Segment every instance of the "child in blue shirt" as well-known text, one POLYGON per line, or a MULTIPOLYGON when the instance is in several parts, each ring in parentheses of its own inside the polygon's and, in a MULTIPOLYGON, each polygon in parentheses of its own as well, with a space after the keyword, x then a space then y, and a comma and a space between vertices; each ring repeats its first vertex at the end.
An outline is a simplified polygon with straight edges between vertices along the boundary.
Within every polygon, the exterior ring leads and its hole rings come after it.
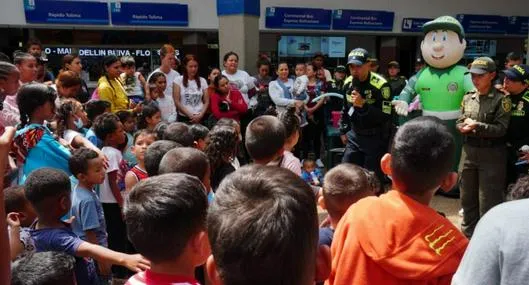
POLYGON ((103 183, 105 176, 105 172, 103 159, 93 150, 86 148, 81 148, 73 152, 72 156, 69 161, 69 166, 72 173, 78 180, 78 184, 74 186, 71 197, 72 205, 69 213, 71 217, 76 217, 72 223, 72 229, 74 233, 84 240, 94 244, 98 244, 105 247, 108 247, 106 227, 101 203, 94 190, 95 185, 103 183))
POLYGON ((71 152, 57 140, 49 129, 45 125, 45 121, 52 121, 55 116, 55 100, 57 96, 55 90, 43 84, 37 83, 31 83, 25 85, 20 88, 17 98, 20 114, 20 122, 19 129, 16 133, 13 143, 13 150, 17 157, 17 162, 22 171, 18 181, 23 184, 29 174, 35 170, 44 167, 49 167, 59 169, 69 174, 68 161, 71 152))
MULTIPOLYGON (((88 102, 84 106, 89 122, 90 126, 94 122, 97 117, 105 113, 110 113, 110 108, 111 106, 109 102, 101 100, 92 100, 88 102)), ((85 132, 85 138, 87 139, 96 146, 100 149, 104 146, 102 141, 97 137, 92 127, 91 127, 85 132)))
POLYGON ((26 196, 36 211, 38 219, 31 227, 31 233, 37 252, 50 251, 64 252, 76 258, 75 273, 77 284, 99 284, 92 258, 103 264, 107 263, 125 266, 132 270, 137 271, 146 270, 149 266, 149 262, 139 255, 129 255, 113 251, 103 247, 83 241, 72 230, 69 225, 61 221, 61 217, 68 213, 71 206, 71 187, 69 178, 65 173, 59 170, 50 168, 42 168, 32 172, 27 178, 25 189, 26 196))
POLYGON ((301 177, 304 181, 313 186, 322 186, 323 180, 323 176, 322 172, 318 169, 316 163, 313 159, 308 159, 308 158, 303 160, 302 165, 302 170, 301 177))

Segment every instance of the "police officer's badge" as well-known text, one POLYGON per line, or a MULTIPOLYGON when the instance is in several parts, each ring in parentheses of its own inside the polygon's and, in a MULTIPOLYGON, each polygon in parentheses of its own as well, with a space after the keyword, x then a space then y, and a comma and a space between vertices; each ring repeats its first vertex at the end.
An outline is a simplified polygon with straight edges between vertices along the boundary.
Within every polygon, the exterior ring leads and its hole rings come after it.
POLYGON ((452 82, 448 84, 447 89, 450 93, 453 93, 457 92, 458 88, 459 88, 457 83, 456 82, 452 82))
POLYGON ((382 93, 382 97, 385 99, 390 99, 388 98, 392 95, 391 94, 389 87, 384 87, 384 89, 383 87, 381 91, 382 93))
POLYGON ((509 99, 505 98, 503 99, 502 100, 502 105, 504 112, 510 112, 512 108, 512 103, 509 99))

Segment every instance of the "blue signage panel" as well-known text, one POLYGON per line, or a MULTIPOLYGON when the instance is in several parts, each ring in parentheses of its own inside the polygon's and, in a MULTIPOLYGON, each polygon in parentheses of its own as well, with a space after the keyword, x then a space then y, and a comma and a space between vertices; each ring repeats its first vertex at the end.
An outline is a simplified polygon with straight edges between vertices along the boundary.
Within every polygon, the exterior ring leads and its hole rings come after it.
POLYGON ((265 23, 266 28, 279 29, 314 29, 329 30, 331 26, 331 10, 322 9, 302 8, 267 7, 265 23))
POLYGON ((394 14, 393 12, 381 11, 357 10, 333 10, 333 29, 338 30, 350 30, 373 31, 393 31, 394 14))
POLYGON ((24 6, 26 22, 29 23, 66 24, 78 24, 101 25, 108 25, 109 23, 108 6, 106 2, 72 1, 40 0, 24 0, 24 6))
POLYGON ((528 35, 529 31, 529 17, 513 16, 508 18, 508 22, 507 33, 509 34, 528 35))
POLYGON ((249 15, 260 16, 260 0, 217 0, 217 16, 230 15, 237 15, 244 14, 249 15))
POLYGON ((494 34, 502 34, 506 33, 507 27, 507 17, 494 15, 478 15, 462 14, 457 15, 457 19, 462 25, 466 33, 471 33, 494 34))
POLYGON ((425 23, 432 20, 433 19, 423 18, 404 18, 402 22, 402 32, 422 32, 422 28, 425 23))
POLYGON ((150 26, 188 26, 188 5, 182 4, 156 3, 123 2, 122 2, 112 2, 111 7, 112 25, 132 25, 141 26, 145 25, 150 26))

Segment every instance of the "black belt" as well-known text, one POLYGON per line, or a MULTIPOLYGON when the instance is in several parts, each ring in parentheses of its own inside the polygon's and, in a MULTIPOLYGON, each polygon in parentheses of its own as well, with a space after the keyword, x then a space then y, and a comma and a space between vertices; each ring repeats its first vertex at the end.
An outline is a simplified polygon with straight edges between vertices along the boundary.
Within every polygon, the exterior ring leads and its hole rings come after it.
POLYGON ((379 134, 383 132, 382 131, 381 128, 368 128, 370 129, 353 128, 354 132, 358 135, 369 136, 374 136, 379 134))
POLYGON ((484 138, 468 137, 468 136, 464 138, 464 144, 475 147, 484 147, 482 148, 489 147, 493 147, 505 145, 505 140, 502 138, 495 138, 497 139, 491 138, 484 138))

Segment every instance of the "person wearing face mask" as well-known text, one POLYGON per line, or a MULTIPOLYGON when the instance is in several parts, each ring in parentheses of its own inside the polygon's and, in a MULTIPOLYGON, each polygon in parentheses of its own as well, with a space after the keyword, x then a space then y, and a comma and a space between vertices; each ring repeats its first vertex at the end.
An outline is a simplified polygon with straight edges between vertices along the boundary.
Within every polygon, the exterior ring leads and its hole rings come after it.
POLYGON ((56 114, 57 124, 56 135, 65 140, 74 150, 83 147, 92 149, 102 155, 99 149, 81 134, 82 130, 88 123, 88 117, 81 104, 74 99, 65 99, 57 110, 57 116, 56 114))
POLYGON ((15 65, 7 62, 0 61, 0 129, 2 130, 8 126, 15 126, 19 121, 19 114, 17 105, 13 106, 7 102, 4 102, 4 99, 11 97, 15 97, 20 85, 20 73, 15 65))
POLYGON ((61 72, 66 71, 70 71, 76 73, 80 77, 81 81, 81 86, 78 91, 77 95, 75 97, 83 104, 87 102, 90 98, 88 87, 84 79, 82 79, 81 74, 83 66, 80 58, 78 54, 68 54, 63 57, 62 62, 62 68, 61 72))
POLYGON ((461 108, 462 114, 457 121, 456 127, 463 137, 463 148, 459 168, 461 199, 463 214, 462 231, 467 237, 471 237, 478 222, 483 215, 493 207, 503 202, 506 176, 506 150, 505 137, 509 124, 512 105, 510 98, 494 88, 493 83, 496 76, 496 65, 490 57, 481 57, 473 61, 470 71, 475 89, 464 96, 461 108))

